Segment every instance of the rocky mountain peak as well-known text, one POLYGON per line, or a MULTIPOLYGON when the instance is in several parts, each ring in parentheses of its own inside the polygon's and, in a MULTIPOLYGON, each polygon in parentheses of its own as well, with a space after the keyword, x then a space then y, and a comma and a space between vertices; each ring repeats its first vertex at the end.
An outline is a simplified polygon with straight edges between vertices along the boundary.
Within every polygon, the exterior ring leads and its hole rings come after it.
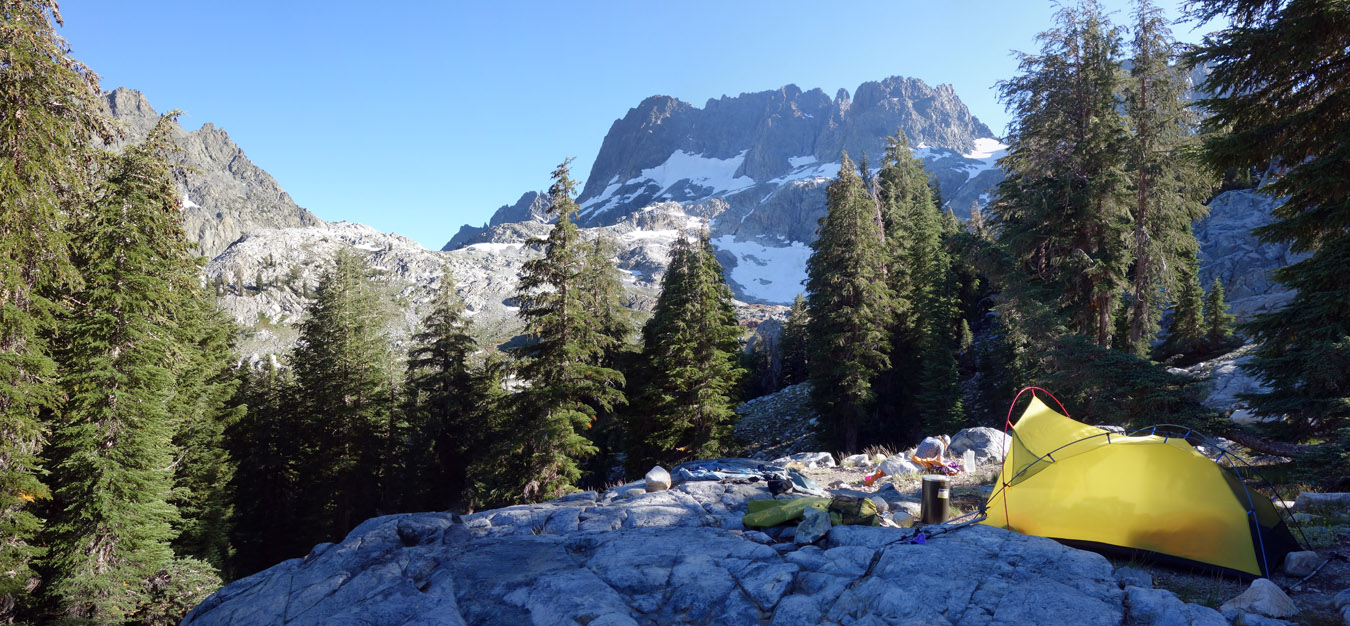
MULTIPOLYGON (((183 220, 189 239, 197 243, 200 254, 208 258, 215 257, 247 232, 262 228, 282 228, 320 225, 321 221, 306 209, 299 207, 269 174, 251 162, 225 131, 208 122, 196 131, 188 132, 179 127, 174 128, 174 141, 179 150, 170 157, 185 167, 185 179, 177 184, 183 199, 183 220)), ((125 136, 110 146, 115 149, 143 140, 160 117, 141 91, 120 87, 104 95, 105 108, 109 116, 121 125, 125 136)))
MULTIPOLYGON (((577 222, 584 227, 613 227, 651 206, 674 202, 690 215, 700 214, 700 206, 717 206, 709 215, 711 237, 737 296, 749 302, 786 304, 800 291, 808 249, 824 207, 824 188, 837 173, 841 151, 879 161, 889 137, 902 130, 959 215, 965 213, 974 201, 983 204, 1002 177, 994 164, 1002 148, 987 126, 971 115, 950 85, 930 86, 921 80, 897 76, 861 84, 853 97, 843 88, 832 99, 824 90, 788 84, 777 89, 708 99, 702 109, 668 95, 649 96, 611 125, 578 199, 577 222)), ((527 223, 541 221, 538 195, 526 194, 513 205, 502 206, 486 227, 463 227, 446 246, 448 251, 474 243, 489 243, 533 228, 527 223), (522 222, 519 228, 505 228, 509 222, 522 222)))
MULTIPOLYGON (((109 112, 113 118, 124 123, 132 124, 137 127, 143 126, 147 121, 152 128, 159 115, 153 108, 144 94, 138 91, 124 87, 119 87, 107 94, 106 99, 109 112)), ((145 127, 147 133, 150 127, 145 127)))

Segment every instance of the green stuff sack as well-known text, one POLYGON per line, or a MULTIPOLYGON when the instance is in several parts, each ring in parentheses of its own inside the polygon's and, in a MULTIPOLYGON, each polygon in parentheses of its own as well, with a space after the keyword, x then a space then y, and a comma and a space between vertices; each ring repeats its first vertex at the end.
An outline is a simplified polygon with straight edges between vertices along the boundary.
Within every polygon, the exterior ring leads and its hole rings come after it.
POLYGON ((877 508, 871 500, 859 497, 840 495, 833 498, 807 497, 784 500, 752 500, 747 503, 748 509, 742 520, 744 526, 767 528, 803 519, 805 509, 809 507, 829 513, 832 525, 863 525, 878 526, 880 521, 877 508))
POLYGON ((779 500, 769 499, 748 501, 747 513, 743 516, 742 523, 747 527, 760 527, 765 528, 775 526, 803 518, 805 509, 809 507, 828 512, 831 498, 805 497, 786 500, 779 500))
POLYGON ((836 525, 855 525, 876 526, 880 524, 879 513, 874 502, 866 498, 844 495, 839 495, 831 499, 827 509, 831 516, 831 522, 836 525))

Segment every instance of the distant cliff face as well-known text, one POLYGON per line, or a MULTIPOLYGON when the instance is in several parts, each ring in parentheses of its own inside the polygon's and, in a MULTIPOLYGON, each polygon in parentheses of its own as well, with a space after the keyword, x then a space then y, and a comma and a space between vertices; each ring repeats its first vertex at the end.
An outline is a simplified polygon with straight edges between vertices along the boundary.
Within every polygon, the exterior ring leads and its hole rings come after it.
MULTIPOLYGON (((861 85, 852 97, 843 89, 832 98, 819 89, 804 92, 793 84, 780 89, 710 100, 701 108, 668 96, 650 96, 611 126, 579 197, 578 224, 595 227, 620 223, 643 208, 657 203, 678 203, 691 213, 709 214, 693 207, 715 207, 709 232, 736 296, 750 302, 786 304, 801 290, 809 248, 825 210, 824 187, 837 175, 842 152, 879 165, 888 139, 902 129, 954 212, 965 217, 974 201, 985 205, 1002 176, 995 164, 1004 149, 986 126, 973 117, 948 84, 932 87, 917 79, 894 77, 861 85)), ((501 207, 487 227, 464 226, 444 248, 450 250, 475 242, 491 242, 492 228, 511 222, 548 222, 542 197, 532 191, 515 204, 501 207)))
MULTIPOLYGON (((186 181, 178 183, 183 199, 183 223, 189 239, 197 243, 199 255, 212 259, 246 233, 256 229, 316 226, 323 223, 307 210, 298 206, 268 173, 254 165, 224 131, 209 123, 194 132, 175 130, 175 143, 181 151, 172 157, 186 168, 186 181)), ((104 95, 107 111, 114 120, 124 125, 126 137, 113 148, 143 140, 160 117, 141 92, 125 88, 119 88, 104 95)))
MULTIPOLYGON (((917 79, 896 77, 862 84, 852 99, 843 89, 832 99, 819 89, 804 92, 792 84, 777 90, 709 100, 702 109, 668 96, 649 97, 611 126, 578 201, 584 206, 591 205, 596 220, 603 221, 649 194, 639 193, 626 202, 611 202, 602 209, 589 201, 613 198, 615 194, 605 192, 617 182, 653 180, 647 171, 679 165, 711 165, 716 160, 729 185, 706 184, 722 181, 689 179, 687 184, 650 190, 661 199, 682 200, 681 196, 695 197, 708 188, 726 191, 739 185, 752 186, 787 177, 807 163, 837 163, 843 150, 858 158, 865 153, 876 163, 885 151, 885 138, 903 129, 913 145, 949 149, 962 154, 974 151, 976 139, 994 137, 989 129, 972 116, 948 84, 934 88, 917 79)), ((686 173, 666 171, 670 183, 681 182, 670 174, 686 173)))

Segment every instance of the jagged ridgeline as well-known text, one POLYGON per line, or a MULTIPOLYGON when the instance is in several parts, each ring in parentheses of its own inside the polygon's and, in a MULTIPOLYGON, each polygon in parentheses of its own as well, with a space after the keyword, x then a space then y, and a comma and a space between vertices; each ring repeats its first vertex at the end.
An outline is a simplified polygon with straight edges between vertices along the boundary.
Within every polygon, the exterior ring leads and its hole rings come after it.
MULTIPOLYGON (((317 226, 323 222, 307 210, 298 206, 269 174, 249 161, 239 146, 233 142, 225 131, 208 122, 196 131, 186 132, 177 123, 172 126, 173 142, 177 149, 170 158, 183 167, 184 177, 177 184, 183 207, 183 226, 189 238, 198 244, 197 253, 209 259, 215 257, 244 234, 254 229, 317 226)), ((104 95, 105 110, 111 118, 122 125, 125 135, 112 146, 117 149, 143 141, 159 119, 159 115, 140 91, 119 87, 104 95)))
MULTIPOLYGON (((918 79, 894 77, 860 85, 852 96, 843 88, 832 98, 820 89, 803 91, 793 84, 775 90, 710 100, 701 108, 668 96, 649 97, 612 124, 579 197, 578 223, 584 227, 602 227, 629 221, 635 213, 655 203, 676 203, 684 212, 708 219, 711 238, 735 295, 743 301, 787 305, 801 291, 809 249, 825 206, 824 187, 837 174, 843 150, 859 160, 865 155, 877 165, 885 151, 885 138, 902 129, 951 208, 964 217, 973 203, 985 204, 1001 176, 994 163, 1003 148, 989 128, 971 115, 949 84, 932 87, 918 79)), ((464 226, 444 248, 450 250, 511 237, 522 225, 547 221, 541 195, 529 191, 514 204, 501 207, 484 227, 464 226)))

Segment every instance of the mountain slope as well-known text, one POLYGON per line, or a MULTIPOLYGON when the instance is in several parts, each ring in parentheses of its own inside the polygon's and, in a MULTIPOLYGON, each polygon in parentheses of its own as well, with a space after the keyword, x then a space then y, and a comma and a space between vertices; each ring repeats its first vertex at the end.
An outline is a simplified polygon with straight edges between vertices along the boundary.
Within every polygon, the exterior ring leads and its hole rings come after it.
MULTIPOLYGON (((702 109, 669 96, 651 96, 611 125, 579 198, 578 223, 591 227, 617 224, 645 206, 669 201, 710 216, 710 235, 736 295, 749 302, 787 304, 800 290, 818 219, 824 215, 824 188, 838 172, 841 153, 845 150, 857 160, 866 154, 876 165, 885 152, 886 138, 903 129, 954 212, 966 216, 973 201, 984 204, 1002 176, 995 163, 1004 149, 986 126, 973 117, 948 84, 931 87, 917 79, 894 77, 861 85, 852 97, 842 89, 832 99, 819 89, 804 92, 793 84, 771 91, 709 100, 702 109)), ((526 221, 545 222, 538 194, 528 192, 514 205, 501 207, 486 227, 465 227, 445 246, 448 251, 471 243, 491 241, 493 227, 526 221)))
MULTIPOLYGON (((185 179, 178 184, 183 200, 183 223, 189 239, 197 243, 202 257, 213 258, 246 233, 254 229, 316 226, 323 223, 310 212, 296 205, 270 174, 253 164, 223 130, 209 123, 190 133, 175 127, 175 144, 181 151, 171 157, 185 167, 185 179)), ((107 113, 122 125, 126 135, 114 148, 143 140, 160 117, 141 92, 125 88, 119 88, 104 95, 107 113)))

